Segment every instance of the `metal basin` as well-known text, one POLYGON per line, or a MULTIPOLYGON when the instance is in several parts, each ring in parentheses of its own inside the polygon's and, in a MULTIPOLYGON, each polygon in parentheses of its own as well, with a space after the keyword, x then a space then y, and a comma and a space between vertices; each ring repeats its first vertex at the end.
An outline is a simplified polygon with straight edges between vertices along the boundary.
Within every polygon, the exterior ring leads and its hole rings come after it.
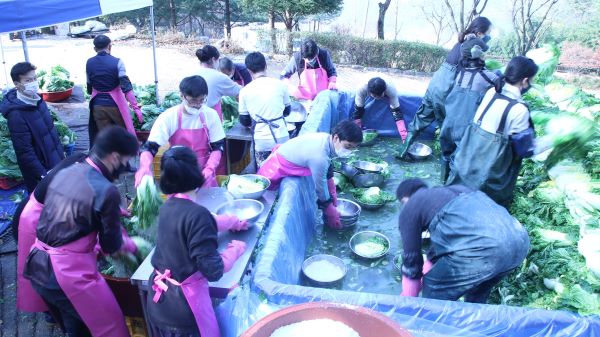
POLYGON ((416 142, 410 146, 408 150, 408 154, 415 159, 424 159, 431 155, 432 151, 431 147, 428 146, 422 143, 416 142))
POLYGON ((377 139, 379 134, 377 130, 373 129, 365 129, 367 130, 363 130, 363 141, 359 146, 365 147, 370 146, 371 146, 375 143, 377 139), (368 141, 364 141, 365 138, 367 134, 375 134, 375 135, 372 139, 368 141))
POLYGON ((333 284, 343 279, 347 272, 347 268, 344 262, 339 258, 335 256, 326 254, 319 254, 308 257, 303 263, 302 266, 302 271, 305 276, 313 283, 320 286, 328 286, 333 284), (328 273, 322 269, 320 275, 315 273, 311 274, 309 267, 312 263, 318 262, 320 261, 326 261, 332 264, 341 269, 342 273, 337 277, 333 278, 334 275, 325 275, 328 273))
POLYGON ((361 209, 360 205, 352 201, 347 199, 339 198, 337 204, 337 209, 340 213, 340 221, 344 229, 354 226, 357 222, 361 213, 361 209))
POLYGON ((356 161, 352 163, 353 166, 361 172, 366 173, 380 173, 384 170, 383 166, 371 162, 365 161, 356 161))
POLYGON ((382 207, 386 204, 385 202, 378 204, 370 204, 362 202, 357 199, 356 198, 356 202, 361 206, 361 208, 369 210, 374 210, 378 209, 382 207))
POLYGON ((359 174, 359 171, 353 166, 343 161, 340 161, 340 173, 341 173, 348 178, 352 179, 355 175, 359 174))
POLYGON ((383 186, 384 178, 382 174, 374 173, 361 173, 363 174, 358 174, 353 177, 353 184, 357 187, 366 188, 375 186, 379 187, 383 186))
POLYGON ((217 215, 233 215, 237 216, 241 220, 246 220, 249 222, 253 222, 260 216, 264 209, 264 205, 262 202, 252 199, 238 199, 226 203, 219 206, 216 212, 217 215))
POLYGON ((386 255, 390 248, 390 242, 388 238, 384 235, 378 232, 372 231, 362 231, 357 233, 352 236, 349 242, 350 249, 357 255, 363 258, 368 259, 376 259, 386 255), (378 254, 367 255, 360 251, 356 250, 357 245, 373 240, 374 238, 378 238, 377 240, 381 241, 384 247, 378 254))
POLYGON ((265 186, 262 190, 258 191, 250 192, 247 193, 243 192, 232 192, 228 187, 228 191, 237 199, 260 199, 263 195, 270 185, 270 180, 263 176, 255 174, 240 175, 241 178, 248 179, 252 181, 258 180, 262 182, 265 186))
POLYGON ((289 123, 296 123, 303 122, 305 121, 307 117, 307 113, 306 109, 301 103, 294 101, 292 101, 290 106, 291 110, 289 116, 285 117, 285 121, 289 123))

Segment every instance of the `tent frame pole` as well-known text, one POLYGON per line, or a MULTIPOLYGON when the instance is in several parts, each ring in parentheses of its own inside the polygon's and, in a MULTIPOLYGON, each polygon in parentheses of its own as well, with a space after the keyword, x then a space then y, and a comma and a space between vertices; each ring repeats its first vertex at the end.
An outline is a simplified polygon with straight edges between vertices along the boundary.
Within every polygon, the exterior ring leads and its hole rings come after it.
POLYGON ((6 62, 5 55, 2 42, 2 40, 0 37, 0 48, 2 60, 2 65, 4 72, 5 82, 5 86, 8 86, 8 75, 6 66, 6 62))
POLYGON ((25 31, 21 31, 20 33, 23 49, 25 60, 27 62, 29 62, 29 57, 28 48, 27 44, 26 35, 25 31))
POLYGON ((154 71, 155 97, 156 95, 156 104, 159 105, 160 98, 159 94, 158 85, 157 62, 156 57, 156 43, 154 15, 154 11, 153 6, 150 6, 150 25, 152 40, 153 61, 154 71))

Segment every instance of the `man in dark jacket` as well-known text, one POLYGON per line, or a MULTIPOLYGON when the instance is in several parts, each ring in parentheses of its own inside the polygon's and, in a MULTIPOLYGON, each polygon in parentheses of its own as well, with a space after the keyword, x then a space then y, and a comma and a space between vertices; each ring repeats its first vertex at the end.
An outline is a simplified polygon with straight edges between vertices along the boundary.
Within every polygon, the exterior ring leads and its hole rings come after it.
POLYGON ((56 165, 65 157, 62 145, 47 106, 38 94, 39 86, 35 73, 36 67, 27 62, 15 64, 11 70, 11 77, 16 88, 11 90, 5 95, 0 107, 0 111, 7 120, 13 146, 17 157, 17 161, 29 192, 33 191, 40 180, 56 165))
POLYGON ((130 133, 135 134, 133 128, 132 119, 129 110, 129 106, 135 112, 139 122, 143 122, 141 112, 134 94, 132 84, 127 75, 123 61, 111 55, 112 44, 110 38, 104 35, 98 35, 93 42, 97 55, 89 59, 86 64, 87 88, 87 92, 92 95, 89 106, 90 110, 89 130, 90 136, 90 147, 92 147, 97 132, 111 125, 117 125, 126 128, 130 133))

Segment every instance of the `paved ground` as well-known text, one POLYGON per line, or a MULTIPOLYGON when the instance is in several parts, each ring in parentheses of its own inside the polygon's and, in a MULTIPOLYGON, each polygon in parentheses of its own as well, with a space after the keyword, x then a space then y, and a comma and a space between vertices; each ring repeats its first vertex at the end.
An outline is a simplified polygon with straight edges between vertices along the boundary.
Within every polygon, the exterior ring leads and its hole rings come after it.
MULTIPOLYGON (((45 322, 42 315, 20 313, 16 311, 16 245, 10 233, 5 233, 0 239, 0 337, 32 337, 63 336, 55 326, 45 322)), ((71 72, 73 81, 80 85, 85 82, 85 60, 94 55, 91 40, 77 39, 59 39, 49 37, 29 41, 30 60, 42 70, 60 63, 71 72)), ((182 46, 175 48, 157 48, 159 87, 161 95, 176 90, 181 79, 193 73, 198 66, 198 62, 194 55, 189 52, 193 46, 182 46)), ((154 80, 151 48, 140 41, 114 43, 113 55, 123 59, 126 65, 128 74, 135 84, 151 84, 154 80)), ((76 151, 86 150, 88 144, 87 125, 88 117, 87 102, 74 98, 68 103, 51 105, 65 123, 77 133, 76 151)), ((341 90, 352 90, 372 77, 381 73, 360 68, 346 67, 338 67, 338 83, 341 90)), ((385 74, 394 81, 400 91, 418 94, 423 94, 429 81, 428 77, 401 75, 394 73, 385 74)), ((23 55, 20 41, 8 41, 7 36, 2 36, 6 73, 12 65, 23 60, 23 55)), ((276 77, 285 65, 286 57, 278 57, 269 60, 268 67, 269 75, 276 77)), ((131 194, 132 189, 130 176, 120 184, 122 194, 131 194)), ((5 78, 0 74, 0 88, 5 86, 5 78)), ((243 55, 231 56, 239 61, 243 60, 243 55)))

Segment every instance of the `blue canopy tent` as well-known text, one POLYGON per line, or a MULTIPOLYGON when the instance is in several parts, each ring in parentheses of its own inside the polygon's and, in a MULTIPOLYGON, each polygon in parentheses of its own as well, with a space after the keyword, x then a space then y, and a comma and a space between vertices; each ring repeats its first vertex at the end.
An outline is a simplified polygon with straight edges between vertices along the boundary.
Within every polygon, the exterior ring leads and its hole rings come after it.
MULTIPOLYGON (((156 60, 153 4, 152 0, 0 0, 0 33, 21 31, 21 37, 23 45, 25 60, 29 59, 24 31, 27 30, 80 20, 147 7, 150 7, 150 23, 151 27, 155 82, 157 88, 158 81, 156 60)), ((4 63, 4 54, 2 50, 3 65, 4 63)))

